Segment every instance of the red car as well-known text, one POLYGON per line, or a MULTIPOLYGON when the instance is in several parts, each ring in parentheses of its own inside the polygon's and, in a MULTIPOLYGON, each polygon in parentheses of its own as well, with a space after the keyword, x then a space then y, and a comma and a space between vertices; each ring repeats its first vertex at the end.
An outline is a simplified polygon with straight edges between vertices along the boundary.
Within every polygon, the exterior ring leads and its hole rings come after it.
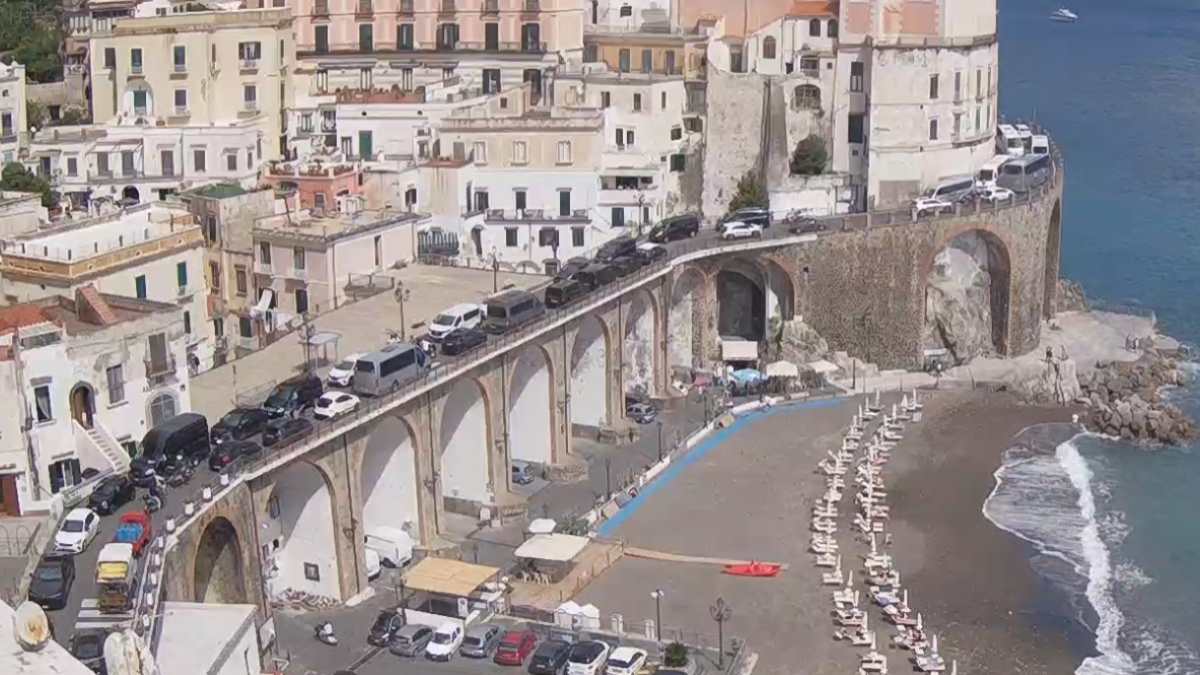
POLYGON ((151 519, 148 513, 141 511, 135 511, 124 514, 120 519, 114 537, 114 542, 131 544, 134 556, 140 556, 144 548, 149 542, 151 535, 151 519))
POLYGON ((521 666, 526 658, 535 650, 538 639, 536 634, 531 631, 508 631, 503 636, 494 655, 494 662, 503 665, 521 666))

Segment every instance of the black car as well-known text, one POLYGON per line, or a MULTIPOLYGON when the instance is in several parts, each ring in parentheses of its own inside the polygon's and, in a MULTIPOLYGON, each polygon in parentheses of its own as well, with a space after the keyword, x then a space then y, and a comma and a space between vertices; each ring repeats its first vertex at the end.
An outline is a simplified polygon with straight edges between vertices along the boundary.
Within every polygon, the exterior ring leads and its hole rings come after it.
POLYGON ((284 418, 271 421, 263 433, 262 440, 263 447, 268 447, 297 438, 312 431, 313 427, 312 422, 304 418, 284 418))
POLYGON ((824 224, 812 217, 804 216, 789 222, 788 231, 792 234, 808 234, 821 232, 825 230, 824 224))
POLYGON ((42 559, 34 570, 28 593, 29 600, 47 609, 62 609, 66 603, 75 578, 75 568, 73 558, 65 556, 47 556, 42 559))
POLYGON ((277 385, 265 401, 263 408, 271 418, 297 414, 305 409, 313 407, 317 399, 324 393, 322 379, 314 374, 296 376, 277 385))
POLYGON ((459 328, 451 332, 444 337, 441 344, 441 352, 446 355, 455 355, 464 353, 485 343, 487 339, 487 334, 480 330, 472 328, 459 328))
POLYGON ((236 462, 255 457, 261 452, 262 448, 257 442, 246 440, 230 440, 214 449, 208 461, 209 468, 213 471, 219 471, 236 462))
POLYGON ((693 237, 700 231, 700 218, 698 214, 689 213, 665 219, 653 227, 648 235, 651 242, 662 243, 684 238, 693 237))
POLYGON ((405 625, 403 618, 397 611, 385 610, 379 613, 368 634, 367 641, 370 645, 381 647, 387 646, 396 632, 405 625))
POLYGON ((559 279, 548 286, 544 293, 544 303, 546 307, 551 308, 563 306, 586 294, 588 289, 584 284, 574 279, 559 279))
POLYGON ((129 477, 125 475, 114 475, 104 479, 95 487, 88 500, 88 507, 97 513, 103 515, 111 514, 122 505, 132 500, 135 495, 135 486, 129 477))
POLYGON ((718 223, 717 227, 718 231, 722 231, 726 223, 737 221, 746 223, 759 225, 765 229, 771 226, 771 214, 768 209, 760 207, 746 207, 729 213, 722 217, 718 223))
POLYGON ((207 460, 210 450, 210 433, 206 417, 197 413, 181 413, 165 420, 148 431, 142 438, 142 455, 132 459, 130 473, 133 483, 140 487, 150 487, 158 475, 164 475, 171 458, 182 455, 194 464, 207 460))
POLYGON ((554 675, 560 671, 566 663, 571 647, 570 643, 560 640, 548 640, 539 645, 531 659, 527 671, 533 675, 554 675))
POLYGON ((220 444, 229 440, 244 440, 262 432, 269 418, 267 412, 259 408, 235 408, 223 416, 211 429, 211 439, 214 444, 220 444))
POLYGON ((657 261, 666 257, 668 252, 665 247, 657 244, 649 243, 643 243, 638 245, 637 250, 637 255, 643 260, 643 264, 647 265, 657 261))
POLYGON ((578 272, 573 278, 585 286, 589 292, 590 291, 612 282, 618 278, 618 271, 614 266, 603 263, 593 263, 578 272))
POLYGON ((594 259, 599 262, 609 262, 617 258, 634 254, 636 251, 636 240, 626 235, 622 235, 610 240, 602 245, 595 254, 594 259))
POLYGON ((104 643, 110 632, 105 629, 77 629, 70 639, 69 646, 70 653, 79 661, 93 672, 102 675, 107 675, 107 670, 103 653, 104 643))
POLYGON ((555 279, 567 279, 571 278, 578 272, 592 263, 589 259, 581 257, 574 257, 567 260, 559 269, 555 279))
POLYGON ((615 268, 619 277, 627 276, 634 273, 647 263, 639 254, 635 249, 634 253, 616 258, 611 261, 610 265, 615 268))

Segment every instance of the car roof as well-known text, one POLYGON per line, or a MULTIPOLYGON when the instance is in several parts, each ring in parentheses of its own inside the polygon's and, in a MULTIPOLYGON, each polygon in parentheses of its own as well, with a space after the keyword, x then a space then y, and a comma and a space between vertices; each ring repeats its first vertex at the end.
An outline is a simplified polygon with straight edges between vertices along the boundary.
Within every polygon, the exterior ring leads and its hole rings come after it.
POLYGON ((397 635, 407 636, 412 635, 422 630, 433 630, 432 626, 426 624, 414 623, 409 623, 399 629, 397 635))
POLYGON ((66 519, 82 519, 92 513, 91 509, 83 508, 74 508, 67 514, 66 519))
POLYGON ((495 624, 478 624, 466 630, 466 635, 471 636, 479 636, 494 630, 499 630, 499 626, 495 624))
POLYGON ((461 625, 457 623, 448 621, 440 624, 436 629, 439 632, 445 632, 457 630, 461 630, 461 625))
POLYGON ((641 649, 630 647, 618 647, 612 651, 609 657, 610 660, 625 661, 627 662, 632 660, 636 656, 640 655, 644 656, 648 653, 641 649))
POLYGON ((526 639, 531 635, 537 636, 533 631, 526 629, 510 629, 503 634, 502 641, 503 643, 512 644, 517 644, 526 639))
POLYGON ((449 314, 460 314, 468 312, 468 311, 477 310, 480 306, 476 303, 460 303, 444 309, 438 313, 449 314))

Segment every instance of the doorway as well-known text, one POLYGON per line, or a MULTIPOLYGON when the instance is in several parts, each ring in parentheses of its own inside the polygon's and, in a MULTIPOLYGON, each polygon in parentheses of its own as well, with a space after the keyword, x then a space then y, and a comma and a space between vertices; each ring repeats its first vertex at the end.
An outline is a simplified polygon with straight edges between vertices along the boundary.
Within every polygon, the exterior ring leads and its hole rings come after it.
POLYGON ((84 384, 79 384, 71 391, 70 398, 71 417, 84 428, 89 429, 93 428, 95 411, 94 402, 94 395, 91 388, 84 384))

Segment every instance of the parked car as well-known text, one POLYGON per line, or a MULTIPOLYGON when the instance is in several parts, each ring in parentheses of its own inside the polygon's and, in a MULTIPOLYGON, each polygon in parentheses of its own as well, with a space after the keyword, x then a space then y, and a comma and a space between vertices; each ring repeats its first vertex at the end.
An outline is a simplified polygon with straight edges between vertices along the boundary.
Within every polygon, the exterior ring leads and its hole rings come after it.
POLYGON ((99 532, 100 519, 98 514, 90 509, 84 508, 75 508, 68 513, 62 522, 54 540, 54 549, 57 553, 73 555, 83 552, 99 532))
POLYGON ((511 630, 504 633, 497 647, 493 660, 497 664, 503 665, 520 666, 535 650, 538 639, 535 632, 527 630, 521 631, 511 630))
POLYGON ((820 221, 814 218, 807 216, 802 216, 789 223, 788 228, 789 233, 798 235, 819 233, 826 229, 824 224, 820 221))
POLYGON ((1007 188, 996 186, 987 186, 980 190, 979 195, 981 199, 993 204, 1005 201, 1011 201, 1014 197, 1014 192, 1007 188))
POLYGON ((915 199, 912 206, 913 217, 918 218, 924 215, 945 213, 954 211, 954 203, 939 198, 927 197, 923 197, 915 199))
POLYGON ((463 627, 459 623, 447 622, 437 628, 425 648, 425 654, 428 659, 433 660, 449 661, 462 644, 464 637, 463 627))
POLYGON ((639 402, 627 406, 626 416, 639 424, 648 424, 654 421, 657 415, 657 409, 652 404, 639 402))
POLYGON ((383 567, 381 558, 377 552, 369 549, 364 550, 364 564, 366 575, 368 581, 373 581, 381 575, 383 567))
POLYGON ((487 343, 487 334, 477 328, 461 328, 450 333, 442 339, 441 346, 442 353, 449 356, 461 354, 487 343))
POLYGON ((140 556, 144 549, 149 543, 152 532, 152 521, 149 513, 145 511, 132 511, 121 516, 113 538, 114 542, 131 544, 134 557, 140 556))
POLYGON ((464 656, 474 658, 488 658, 500 642, 502 630, 497 624, 480 624, 467 629, 459 651, 464 656))
POLYGON ((621 235, 610 240, 601 245, 594 256, 594 260, 600 262, 610 262, 617 258, 630 255, 636 253, 636 240, 627 235, 621 235))
POLYGON ((565 262, 559 269, 556 275, 556 280, 568 279, 573 278, 576 273, 591 264, 591 260, 584 257, 572 257, 565 262))
POLYGON ((364 536, 364 549, 378 554, 383 565, 394 568, 402 567, 412 560, 414 547, 414 543, 410 534, 399 528, 377 525, 367 526, 364 536))
POLYGON ((659 244, 642 242, 637 245, 637 254, 643 261, 644 266, 650 264, 666 257, 668 252, 665 246, 659 244))
POLYGON ((407 624, 395 632, 389 643, 389 651, 399 656, 413 657, 424 652, 434 633, 433 627, 422 624, 407 624))
POLYGON ((322 395, 315 404, 313 414, 316 419, 331 419, 357 410, 360 400, 357 396, 342 392, 330 392, 322 395))
POLYGON ((650 231, 648 236, 651 242, 663 243, 683 238, 694 237, 700 230, 700 218, 698 214, 690 213, 668 218, 655 225, 650 231))
POLYGON ((94 673, 102 675, 107 675, 107 668, 103 653, 104 643, 110 631, 106 629, 86 628, 77 628, 70 638, 69 649, 71 655, 94 673))
POLYGON ((311 432, 314 427, 309 420, 302 418, 284 418, 271 421, 263 433, 262 446, 269 447, 281 443, 287 442, 311 432))
POLYGON ((28 592, 28 599, 46 609, 60 609, 65 607, 75 576, 74 560, 70 557, 59 555, 48 555, 40 561, 34 571, 28 592))
POLYGON ((531 293, 520 289, 510 289, 488 298, 486 302, 486 316, 481 327, 483 331, 492 334, 501 334, 517 328, 542 316, 546 310, 542 301, 531 293))
POLYGON ((149 430, 142 438, 142 455, 132 459, 130 473, 134 484, 145 488, 154 483, 156 476, 161 473, 168 461, 181 455, 193 462, 206 460, 210 452, 210 433, 206 417, 198 413, 181 413, 165 420, 149 430))
POLYGON ((531 659, 527 671, 532 675, 557 675, 565 666, 571 650, 571 644, 563 640, 551 639, 538 646, 531 659))
POLYGON ((263 407, 271 418, 276 418, 287 415, 293 416, 314 405, 316 401, 323 393, 323 384, 318 376, 311 374, 297 376, 278 384, 266 400, 263 407))
POLYGON ((404 625, 404 619, 399 613, 393 610, 384 610, 378 614, 368 633, 367 641, 370 645, 382 647, 389 645, 392 639, 404 625))
POLYGON ((608 264, 616 273, 617 277, 624 277, 632 274, 642 267, 644 263, 635 251, 634 253, 612 259, 608 264))
POLYGON ((529 463, 514 459, 511 463, 511 478, 513 483, 519 485, 525 485, 533 482, 535 478, 533 467, 529 463))
POLYGON ((350 355, 336 363, 330 370, 327 376, 327 381, 330 386, 343 387, 348 387, 352 384, 356 362, 363 355, 355 353, 350 355))
POLYGON ((585 285, 575 279, 561 278, 547 286, 544 293, 544 303, 547 308, 561 307, 581 297, 587 293, 588 289, 585 285))
POLYGON ((213 444, 220 444, 230 440, 241 441, 261 433, 269 418, 267 412, 260 408, 235 408, 224 415, 211 429, 210 435, 213 444))
POLYGON ((731 223, 738 222, 756 224, 763 228, 769 227, 771 223, 771 215, 768 209, 760 207, 746 207, 729 213, 722 217, 718 223, 717 228, 720 233, 731 223))
POLYGON ((599 287, 612 282, 618 278, 618 271, 614 266, 604 263, 592 263, 580 271, 575 275, 574 279, 584 285, 589 292, 599 287))
POLYGON ((476 328, 481 324, 483 317, 483 309, 480 305, 473 303, 462 303, 446 309, 437 315, 430 323, 428 329, 429 336, 433 341, 438 341, 444 338, 453 331, 463 328, 476 328))
POLYGON ((618 647, 612 651, 605 665, 605 675, 638 675, 646 663, 648 655, 645 650, 629 647, 618 647))
POLYGON ((104 478, 94 489, 88 500, 88 507, 102 515, 107 515, 134 498, 136 491, 133 481, 126 475, 115 475, 104 478))
POLYGON ((246 440, 244 441, 232 441, 224 443, 214 450, 210 456, 208 463, 210 470, 219 471, 236 462, 256 457, 262 450, 262 446, 254 441, 246 440))
POLYGON ((720 236, 724 240, 732 240, 748 238, 761 238, 763 232, 762 227, 756 224, 738 221, 727 222, 720 236))
POLYGON ((601 675, 603 666, 606 661, 610 651, 610 647, 607 643, 591 640, 578 642, 572 645, 568 654, 565 675, 601 675))

